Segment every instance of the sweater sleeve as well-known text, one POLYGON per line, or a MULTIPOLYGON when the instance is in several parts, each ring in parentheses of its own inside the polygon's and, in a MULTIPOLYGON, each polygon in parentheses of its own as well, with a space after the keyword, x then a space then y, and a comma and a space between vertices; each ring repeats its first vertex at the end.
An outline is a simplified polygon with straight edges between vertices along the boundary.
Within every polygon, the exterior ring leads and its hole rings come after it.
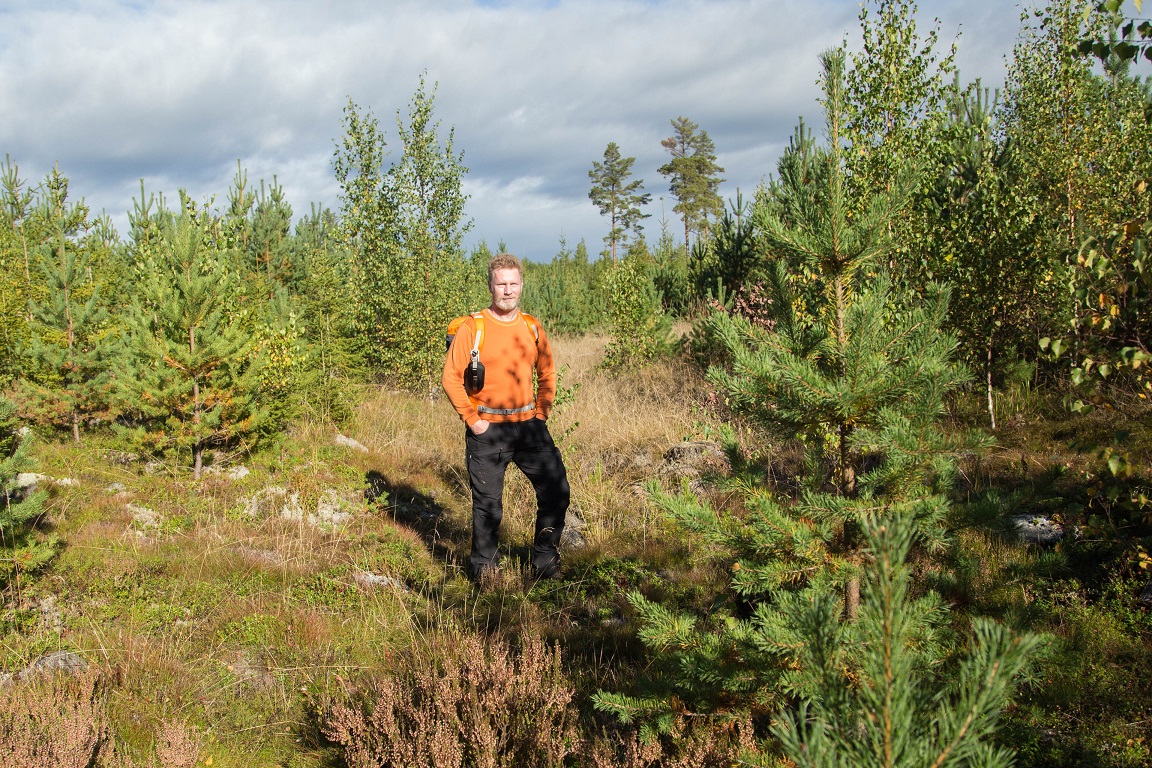
POLYGON ((540 418, 547 420, 556 397, 558 377, 550 341, 542 326, 538 326, 539 334, 537 368, 537 413, 540 418))
POLYGON ((474 321, 470 318, 459 327, 451 346, 446 356, 442 376, 442 386, 449 400, 466 425, 470 426, 480 420, 480 416, 464 388, 463 377, 465 369, 470 361, 470 354, 475 336, 474 321))

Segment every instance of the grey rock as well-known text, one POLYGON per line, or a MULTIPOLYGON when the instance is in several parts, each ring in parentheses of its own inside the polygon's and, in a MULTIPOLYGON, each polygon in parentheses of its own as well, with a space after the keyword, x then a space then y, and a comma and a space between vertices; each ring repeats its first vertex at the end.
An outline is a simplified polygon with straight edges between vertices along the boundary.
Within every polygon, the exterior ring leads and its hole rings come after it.
POLYGON ((719 444, 711 441, 689 441, 670 447, 664 455, 660 473, 675 478, 697 478, 707 471, 725 471, 728 467, 727 457, 719 444))
POLYGON ((149 508, 134 503, 130 503, 126 505, 127 510, 133 514, 133 520, 132 525, 139 529, 159 528, 162 518, 159 513, 149 508))
POLYGON ((140 459, 140 455, 136 453, 124 451, 110 450, 103 453, 103 458, 110 463, 122 466, 126 466, 136 462, 140 459))
POLYGON ((562 532, 559 546, 562 551, 567 552, 585 547, 587 543, 584 532, 588 525, 570 508, 566 515, 564 528, 562 532))
POLYGON ((13 488, 22 493, 26 496, 35 493, 40 482, 45 480, 45 476, 35 473, 18 473, 13 482, 13 488))
POLYGON ((54 672, 65 672, 71 674, 87 668, 87 663, 83 657, 69 651, 57 651, 38 658, 15 676, 23 681, 39 674, 54 672))
POLYGON ((259 519, 263 519, 275 515, 286 520, 298 521, 304 519, 304 513, 298 493, 292 492, 281 486, 268 486, 249 496, 245 501, 245 512, 248 516, 259 519))
POLYGON ((1021 541, 1029 543, 1038 543, 1044 545, 1054 544, 1062 539, 1065 534, 1063 527, 1046 515, 1037 515, 1019 514, 1010 518, 1012 525, 1021 541))
POLYGON ((386 587, 405 591, 406 587, 401 581, 389 576, 376 574, 368 571, 357 571, 353 577, 355 582, 362 587, 369 589, 386 587))
POLYGON ((1138 599, 1140 603, 1146 606, 1152 607, 1152 579, 1150 579, 1142 591, 1138 599))
POLYGON ((246 559, 255 563, 263 565, 277 566, 282 565, 285 561, 284 557, 278 552, 274 550, 253 548, 244 546, 239 549, 240 554, 246 559))
POLYGON ((103 490, 110 495, 115 495, 127 492, 127 487, 123 483, 117 482, 111 484, 103 490))
POLYGON ((55 595, 48 595, 39 600, 38 607, 40 614, 40 619, 39 623, 41 627, 53 632, 58 633, 62 631, 64 627, 63 617, 57 605, 57 601, 55 595))
POLYGON ((250 475, 251 471, 246 467, 242 465, 229 468, 225 473, 226 477, 231 480, 240 480, 250 475))
POLYGON ((368 448, 356 440, 338 433, 336 433, 334 440, 335 444, 341 446, 350 448, 365 453, 369 452, 368 448))
POLYGON ((336 528, 342 526, 352 519, 352 513, 346 510, 347 503, 336 489, 327 489, 318 500, 316 512, 308 517, 308 522, 313 525, 331 527, 336 528))

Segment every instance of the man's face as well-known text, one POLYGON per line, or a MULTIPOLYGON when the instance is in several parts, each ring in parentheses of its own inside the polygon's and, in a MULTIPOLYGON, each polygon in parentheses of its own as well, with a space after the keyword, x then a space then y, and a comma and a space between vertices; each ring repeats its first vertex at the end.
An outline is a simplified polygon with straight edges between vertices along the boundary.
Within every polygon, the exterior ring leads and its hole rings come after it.
POLYGON ((491 277, 489 286, 492 297, 492 306, 503 313, 509 313, 518 308, 522 290, 522 278, 520 272, 513 268, 495 270, 491 277))

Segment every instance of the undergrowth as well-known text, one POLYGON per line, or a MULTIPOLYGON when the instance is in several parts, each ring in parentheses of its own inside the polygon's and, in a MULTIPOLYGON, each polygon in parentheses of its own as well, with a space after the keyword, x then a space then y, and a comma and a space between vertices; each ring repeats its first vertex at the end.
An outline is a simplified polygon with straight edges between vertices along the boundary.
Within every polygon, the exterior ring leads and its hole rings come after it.
MULTIPOLYGON (((628 595, 635 592, 703 617, 747 609, 728 592, 728 563, 713 559, 653 509, 641 485, 654 480, 672 491, 687 483, 719 508, 740 515, 747 489, 768 484, 788 494, 800 452, 721 416, 698 372, 676 359, 609 376, 598 367, 604 338, 556 339, 557 358, 567 366, 562 384, 576 393, 552 417, 574 492, 571 514, 584 523, 581 546, 565 552, 563 580, 535 583, 525 567, 535 510, 531 487, 516 471, 508 473, 501 577, 481 592, 463 577, 471 524, 461 424, 448 404, 386 391, 361 393, 359 409, 340 428, 367 450, 336 445, 333 425, 300 422, 274 447, 260 454, 217 458, 202 480, 127 452, 109 438, 88 435, 81 446, 41 439, 35 457, 45 480, 43 531, 60 537, 56 558, 5 595, 0 620, 0 669, 14 675, 53 651, 83 658, 88 671, 73 677, 34 677, 9 683, 0 713, 0 752, 37 749, 80 755, 99 742, 102 765, 322 766, 487 764, 464 756, 479 743, 502 755, 540 754, 533 764, 685 768, 743 760, 774 764, 764 722, 714 725, 706 718, 685 717, 669 736, 649 742, 592 710, 593 692, 633 690, 650 666, 628 595), (670 447, 700 438, 724 442, 728 468, 685 475, 666 458, 670 447), (326 499, 349 516, 337 525, 314 518, 326 499), (28 723, 51 716, 55 725, 30 732, 28 723)), ((954 545, 945 559, 919 564, 922 581, 957 607, 958 622, 985 615, 1050 638, 1039 672, 1007 713, 1002 742, 1019 749, 1018 765, 1147 766, 1152 728, 1152 617, 1137 598, 1151 575, 1143 566, 1152 543, 1139 495, 1148 476, 1150 432, 1105 414, 1072 417, 1030 389, 1007 398, 996 449, 966 462, 957 488, 954 545), (1020 543, 1007 519, 1015 514, 1053 516, 1069 534, 1055 547, 1020 543)), ((951 405, 957 424, 979 420, 976 398, 951 405)))

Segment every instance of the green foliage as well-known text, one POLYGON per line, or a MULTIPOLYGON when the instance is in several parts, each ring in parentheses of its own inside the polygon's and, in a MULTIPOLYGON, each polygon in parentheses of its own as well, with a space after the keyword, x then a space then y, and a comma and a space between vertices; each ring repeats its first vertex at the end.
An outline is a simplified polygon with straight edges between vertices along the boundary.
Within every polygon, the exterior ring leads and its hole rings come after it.
POLYGON ((912 0, 875 0, 874 17, 869 14, 869 4, 863 4, 859 16, 862 41, 861 51, 851 55, 851 66, 846 76, 843 103, 843 137, 849 146, 846 161, 851 188, 865 204, 878 192, 891 190, 905 166, 931 144, 931 128, 943 115, 947 78, 954 70, 955 47, 941 60, 935 51, 939 33, 934 28, 922 39, 917 30, 918 5, 912 0))
MULTIPOLYGON (((860 213, 881 196, 912 196, 919 186, 918 167, 934 144, 936 127, 945 119, 947 86, 954 71, 955 44, 943 58, 936 52, 939 21, 922 37, 917 27, 918 6, 914 0, 878 0, 862 4, 859 16, 862 47, 851 55, 840 106, 842 125, 837 132, 846 145, 843 159, 848 207, 860 213)), ((925 282, 916 257, 910 251, 916 240, 913 217, 905 215, 890 219, 885 228, 891 243, 880 266, 887 270, 896 288, 897 303, 911 302, 925 282)))
POLYGON ((68 202, 68 181, 55 168, 44 182, 44 197, 37 214, 49 238, 34 249, 34 260, 43 279, 38 292, 41 298, 30 301, 29 343, 27 353, 31 364, 16 392, 20 405, 40 423, 70 430, 75 441, 80 442, 80 424, 94 417, 107 416, 110 393, 108 370, 108 314, 100 300, 99 285, 93 277, 94 268, 101 267, 97 242, 80 237, 89 227, 87 206, 68 202))
POLYGON ((16 416, 15 407, 9 400, 0 397, 0 494, 0 568, 0 587, 14 586, 18 589, 21 575, 33 573, 51 560, 55 556, 57 539, 55 535, 43 535, 36 529, 43 513, 43 503, 47 495, 43 490, 24 497, 24 489, 17 489, 15 483, 18 474, 30 468, 29 452, 30 441, 19 434, 20 423, 16 416))
POLYGON ((710 219, 719 216, 723 206, 718 193, 719 185, 725 181, 718 176, 725 170, 716 163, 715 147, 706 130, 700 130, 699 125, 686 117, 682 116, 672 120, 673 135, 660 143, 671 154, 671 159, 657 170, 668 179, 670 191, 677 200, 673 210, 681 215, 684 223, 685 248, 689 248, 691 232, 707 238, 710 219))
POLYGON ((611 339, 606 349, 603 365, 610 369, 641 365, 668 349, 671 320, 663 311, 659 294, 652 281, 650 262, 645 252, 635 252, 616 264, 609 274, 607 283, 610 319, 611 339))
POLYGON ((683 318, 688 316, 698 303, 699 296, 693 285, 688 257, 684 248, 676 245, 664 220, 660 237, 655 245, 652 256, 654 262, 653 273, 653 282, 662 297, 662 304, 666 312, 675 317, 683 318))
POLYGON ((124 352, 115 369, 123 406, 135 425, 128 433, 144 446, 159 451, 188 449, 195 477, 199 478, 206 449, 224 447, 253 433, 268 416, 259 399, 261 370, 244 317, 236 303, 239 290, 236 275, 228 269, 229 251, 218 238, 217 221, 186 198, 178 217, 161 221, 157 246, 143 251, 143 279, 130 313, 124 352))
POLYGON ((314 209, 311 214, 298 223, 293 245, 306 272, 301 298, 307 359, 300 372, 300 388, 305 407, 324 421, 341 422, 351 415, 354 402, 354 384, 364 378, 365 341, 357 335, 356 317, 353 305, 354 296, 349 273, 347 254, 336 235, 338 225, 331 213, 314 209))
POLYGON ((652 195, 642 192, 643 180, 629 180, 635 157, 625 158, 621 156, 618 145, 611 141, 605 150, 603 163, 595 162, 588 174, 593 184, 588 196, 597 207, 601 214, 610 218, 610 229, 604 240, 609 246, 613 262, 617 259, 617 243, 626 243, 627 232, 632 232, 638 237, 642 231, 641 220, 649 215, 641 212, 640 206, 645 205, 650 201, 652 195))
POLYGON ((919 255, 908 271, 921 281, 940 280, 952 287, 949 317, 944 326, 957 336, 960 356, 972 367, 984 369, 990 424, 996 426, 993 389, 1019 361, 1018 346, 1027 350, 1030 331, 1053 316, 1057 305, 1049 259, 1033 245, 1039 235, 1040 220, 1035 216, 1036 198, 1022 181, 1021 161, 1014 144, 1003 138, 997 119, 997 101, 976 83, 961 91, 958 82, 949 94, 949 118, 940 125, 925 164, 926 182, 912 203, 916 232, 913 248, 919 255))
POLYGON ((693 247, 689 271, 698 296, 703 296, 720 282, 726 290, 734 294, 739 294, 749 288, 755 271, 763 264, 764 256, 756 244, 753 221, 741 196, 719 217, 715 231, 710 239, 697 241, 693 247))
POLYGON ((956 342, 939 331, 947 310, 948 292, 941 289, 922 307, 893 317, 890 281, 881 276, 869 279, 868 274, 891 248, 887 227, 907 199, 899 194, 878 194, 862 212, 854 214, 848 204, 839 154, 838 111, 841 105, 842 52, 834 51, 823 56, 830 149, 822 154, 824 188, 816 190, 795 175, 785 175, 773 193, 774 204, 759 208, 757 222, 769 251, 780 258, 765 275, 770 322, 757 325, 741 317, 718 312, 710 319, 733 359, 731 370, 714 369, 710 375, 736 409, 747 413, 785 438, 803 437, 813 468, 821 466, 831 449, 835 487, 847 495, 855 490, 856 465, 866 450, 882 450, 909 457, 912 465, 931 466, 940 434, 923 431, 941 415, 945 396, 966 380, 965 372, 950 361, 956 342))
MULTIPOLYGON (((1113 228, 1103 237, 1087 237, 1077 256, 1071 287, 1076 301, 1082 309, 1072 321, 1079 356, 1068 356, 1072 382, 1078 386, 1082 399, 1074 403, 1075 410, 1086 411, 1099 404, 1119 405, 1134 394, 1145 402, 1152 388, 1147 365, 1152 359, 1147 343, 1151 330, 1147 318, 1152 287, 1148 271, 1149 245, 1152 241, 1152 197, 1144 181, 1137 185, 1147 207, 1143 215, 1113 228)), ((1047 337, 1039 343, 1056 357, 1071 346, 1072 340, 1053 340, 1047 337)))
POLYGON ((522 304, 525 311, 539 318, 552 334, 579 334, 589 332, 603 326, 607 314, 605 298, 595 287, 596 272, 589 262, 586 246, 581 240, 574 252, 569 249, 565 240, 561 238, 559 251, 548 264, 527 263, 522 304))
POLYGON ((468 311, 466 287, 473 275, 461 252, 461 240, 470 223, 462 223, 465 197, 460 186, 466 170, 454 148, 452 130, 441 147, 437 122, 433 122, 434 93, 426 93, 423 76, 410 104, 408 125, 397 115, 398 133, 404 148, 403 156, 386 173, 383 169, 385 140, 374 117, 360 115, 351 101, 345 111, 345 138, 335 157, 336 174, 342 188, 343 224, 348 241, 357 254, 354 273, 358 328, 368 341, 369 358, 383 375, 412 390, 431 394, 437 389, 443 356, 443 330, 452 318, 468 311))
POLYGON ((1036 213, 1043 225, 1038 245, 1048 248, 1054 257, 1052 284, 1066 284, 1062 313, 1050 319, 1042 346, 1057 356, 1065 349, 1073 383, 1084 386, 1083 401, 1120 403, 1124 396, 1110 398, 1103 390, 1138 392, 1146 386, 1140 369, 1146 352, 1140 318, 1147 293, 1142 270, 1147 237, 1144 227, 1151 211, 1147 186, 1152 176, 1152 127, 1146 117, 1147 98, 1144 86, 1121 67, 1097 75, 1076 50, 1077 39, 1096 34, 1107 24, 1107 15, 1068 0, 1062 0, 1037 13, 1039 25, 1028 30, 1017 49, 1009 80, 1006 116, 1007 134, 1018 146, 1028 173, 1024 179, 1039 202, 1036 213), (1111 377, 1111 387, 1100 386, 1111 377))
POLYGON ((1078 37, 1099 28, 1103 20, 1075 0, 1056 0, 1035 14, 1039 22, 1023 30, 1014 54, 1006 85, 1004 112, 1005 132, 1020 154, 1024 182, 1039 201, 1037 212, 1044 224, 1042 243, 1069 268, 1084 237, 1109 231, 1117 222, 1127 221, 1141 213, 1141 198, 1135 186, 1149 177, 1152 158, 1131 148, 1148 146, 1150 126, 1144 115, 1145 98, 1139 85, 1130 76, 1100 77, 1075 50, 1078 37))
MULTIPOLYGON (((1095 12, 1108 15, 1108 37, 1098 36, 1081 39, 1078 45, 1078 52, 1084 56, 1093 55, 1106 65, 1113 61, 1117 61, 1125 63, 1138 60, 1141 55, 1148 61, 1152 61, 1152 23, 1147 19, 1125 17, 1121 12, 1124 0, 1103 0, 1095 5, 1095 12)), ((1138 13, 1142 11, 1142 0, 1133 0, 1133 5, 1138 13)))
POLYGON ((912 575, 906 562, 915 530, 904 518, 887 516, 883 521, 870 520, 865 527, 870 553, 877 563, 870 571, 858 620, 848 625, 837 620, 837 608, 828 594, 793 604, 790 615, 799 636, 799 666, 806 681, 798 686, 802 702, 797 712, 787 714, 772 728, 790 759, 798 766, 1007 766, 1013 764, 1012 752, 991 743, 1001 710, 1009 703, 1016 677, 1026 670, 1029 657, 1041 642, 1036 636, 1016 635, 987 620, 975 620, 967 653, 953 663, 941 665, 946 655, 939 636, 946 629, 947 609, 936 594, 912 597, 912 575))
POLYGON ((25 345, 27 334, 27 307, 31 286, 31 271, 28 228, 34 194, 27 186, 27 180, 20 178, 18 165, 7 154, 0 170, 0 266, 0 384, 5 384, 19 373, 22 367, 18 350, 25 345))

